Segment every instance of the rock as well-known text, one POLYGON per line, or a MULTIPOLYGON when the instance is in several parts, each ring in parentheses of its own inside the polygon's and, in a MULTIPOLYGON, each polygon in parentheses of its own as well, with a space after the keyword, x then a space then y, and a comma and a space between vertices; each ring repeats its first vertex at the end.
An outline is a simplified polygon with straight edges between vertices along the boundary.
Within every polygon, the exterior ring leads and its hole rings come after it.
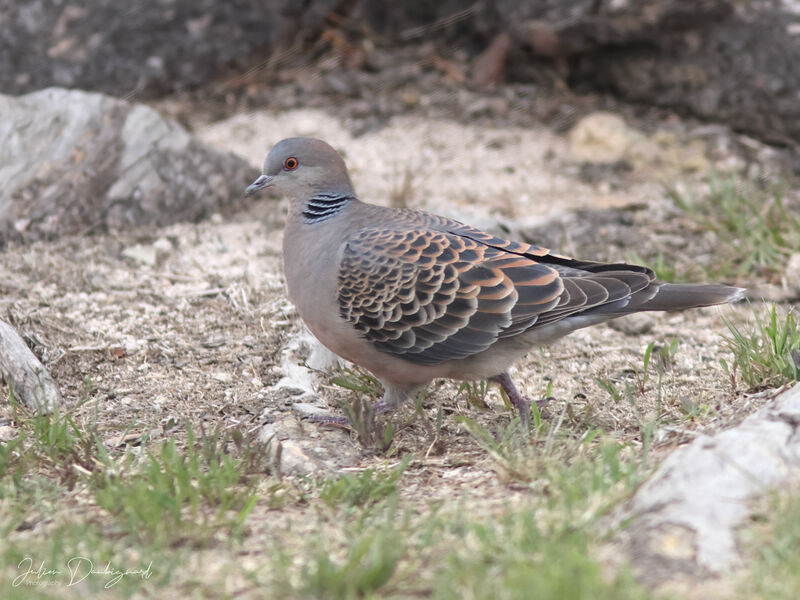
POLYGON ((622 318, 613 320, 608 322, 610 327, 627 335, 641 335, 650 332, 654 325, 654 318, 651 314, 643 313, 635 313, 622 318))
POLYGON ((238 0, 234 2, 219 2, 215 0, 139 0, 133 5, 122 5, 116 0, 11 0, 0 3, 0 92, 19 94, 55 85, 100 91, 121 96, 142 93, 149 95, 168 93, 202 84, 220 72, 239 67, 244 71, 284 43, 307 37, 311 39, 325 27, 327 14, 339 4, 334 0, 312 0, 299 4, 290 0, 238 0))
POLYGON ((313 339, 309 341, 311 350, 306 363, 310 369, 317 371, 331 372, 348 363, 324 346, 309 332, 308 333, 313 339))
MULTIPOLYGON (((691 21, 691 4, 715 4, 683 2, 687 13, 681 17, 679 26, 664 27, 659 31, 652 30, 646 43, 627 47, 614 44, 581 54, 575 62, 571 77, 588 88, 611 89, 627 100, 665 107, 714 121, 727 123, 736 130, 750 133, 771 144, 794 145, 800 138, 800 70, 791 58, 800 52, 800 36, 792 35, 787 24, 798 19, 788 6, 781 3, 750 3, 737 5, 734 13, 732 3, 715 3, 729 6, 717 18, 691 21)), ((570 37, 563 30, 560 37, 570 37)), ((649 30, 652 23, 639 31, 649 30)))
POLYGON ((581 95, 612 90, 629 100, 672 109, 717 122, 722 122, 771 142, 791 146, 800 140, 800 72, 794 59, 800 51, 800 23, 795 2, 734 2, 730 0, 609 0, 532 1, 502 0, 465 4, 459 0, 444 0, 433 4, 424 0, 391 3, 365 2, 359 7, 369 29, 386 39, 398 42, 428 38, 435 32, 437 45, 469 49, 477 57, 499 35, 508 34, 511 43, 504 60, 506 80, 538 84, 551 71, 581 95), (555 70, 545 60, 557 61, 555 70))
POLYGON ((156 264, 157 254, 156 248, 152 245, 146 245, 136 244, 122 250, 122 256, 129 258, 149 266, 153 266, 156 264))
POLYGON ((280 421, 264 425, 259 433, 258 440, 267 443, 280 474, 306 475, 336 471, 342 467, 355 465, 359 459, 359 452, 351 441, 346 430, 300 422, 294 418, 287 418, 280 421))
POLYGON ((792 254, 786 264, 784 275, 786 283, 786 287, 793 291, 796 294, 800 293, 800 252, 792 254))
MULTIPOLYGON (((567 2, 502 0, 464 4, 463 0, 387 2, 343 2, 336 0, 240 0, 230 3, 207 0, 138 0, 135 10, 121 9, 117 0, 6 0, 0 7, 0 92, 19 94, 54 85, 100 91, 128 97, 164 95, 216 82, 218 91, 260 85, 262 67, 276 65, 305 46, 317 57, 321 47, 334 47, 351 67, 378 60, 337 40, 353 38, 353 32, 364 31, 369 44, 405 44, 435 37, 437 48, 470 52, 476 65, 482 52, 498 44, 485 69, 474 69, 476 84, 496 81, 502 68, 508 80, 531 83, 567 81, 579 94, 613 90, 629 100, 686 112, 783 144, 800 139, 800 71, 793 60, 800 48, 797 12, 792 2, 735 2, 728 0, 571 0, 567 2), (558 62, 554 70, 547 60, 558 62)), ((349 95, 359 90, 339 74, 331 73, 319 79, 349 95)))
POLYGON ((315 399, 317 395, 314 387, 317 377, 315 372, 308 366, 308 360, 313 353, 314 349, 321 346, 314 336, 304 327, 301 333, 292 337, 282 348, 280 356, 280 367, 284 376, 274 385, 269 388, 269 392, 273 393, 283 390, 288 390, 296 395, 296 401, 305 402, 315 399))
POLYGON ((731 12, 730 0, 639 0, 635 1, 605 0, 572 0, 568 1, 536 0, 525 2, 517 0, 497 0, 466 5, 462 0, 444 0, 434 3, 424 0, 409 0, 403 3, 365 2, 360 9, 371 29, 385 37, 397 41, 422 38, 435 31, 437 43, 468 40, 485 45, 498 33, 507 32, 516 43, 532 44, 536 51, 545 55, 561 55, 590 52, 603 45, 642 44, 665 30, 688 29, 719 20, 731 12), (531 41, 531 29, 538 30, 531 41))
POLYGON ((575 159, 582 162, 606 164, 616 163, 624 158, 628 149, 641 134, 629 128, 621 117, 613 113, 599 111, 583 117, 569 133, 570 150, 575 159))
POLYGON ((629 552, 644 578, 653 584, 668 579, 679 571, 698 575, 722 573, 740 565, 735 538, 735 529, 747 519, 754 498, 773 489, 786 486, 793 480, 800 479, 800 437, 797 432, 800 421, 800 384, 777 397, 772 404, 761 409, 733 428, 713 436, 699 435, 693 442, 674 451, 622 509, 617 510, 613 520, 618 524, 626 521, 625 537, 629 552))
POLYGON ((293 412, 302 418, 310 418, 327 417, 331 415, 330 411, 320 405, 303 402, 294 402, 291 407, 293 412))
POLYGON ((0 244, 12 239, 21 241, 152 224, 163 225, 179 221, 195 221, 215 212, 230 212, 242 203, 242 188, 255 172, 242 159, 216 152, 198 142, 178 124, 141 105, 133 105, 99 94, 53 88, 19 97, 0 96, 0 178, 4 183, 0 192, 0 244))
POLYGON ((634 169, 650 169, 659 177, 673 177, 684 172, 707 172, 710 168, 710 163, 706 157, 707 147, 702 139, 681 139, 672 131, 658 130, 648 135, 630 126, 617 114, 603 111, 598 111, 581 118, 569 133, 570 150, 573 157, 587 165, 610 166, 627 166, 634 169))
POLYGON ((19 430, 15 427, 8 425, 0 425, 0 442, 7 442, 17 437, 19 430))
POLYGON ((511 38, 507 33, 503 32, 498 34, 492 41, 490 45, 476 58, 472 66, 471 82, 476 86, 483 87, 494 85, 498 83, 502 80, 503 69, 508 52, 511 46, 511 38))

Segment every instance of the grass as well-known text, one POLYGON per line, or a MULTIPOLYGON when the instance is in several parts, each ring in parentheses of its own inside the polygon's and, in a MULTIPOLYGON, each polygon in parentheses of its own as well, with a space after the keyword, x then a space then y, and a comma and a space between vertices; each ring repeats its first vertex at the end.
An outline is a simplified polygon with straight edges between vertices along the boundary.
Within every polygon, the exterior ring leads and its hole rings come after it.
POLYGON ((372 399, 379 398, 383 395, 382 387, 379 381, 367 371, 359 367, 341 369, 339 374, 330 381, 335 385, 352 392, 350 401, 342 401, 341 407, 348 419, 351 426, 355 431, 362 446, 385 453, 390 449, 394 438, 395 424, 376 417, 372 404, 372 399))
POLYGON ((637 585, 629 571, 624 569, 608 577, 599 563, 592 559, 588 550, 595 540, 580 529, 550 531, 541 527, 534 512, 514 512, 505 515, 497 521, 465 523, 462 544, 448 554, 445 567, 436 577, 433 597, 445 599, 489 598, 506 599, 528 598, 549 599, 605 599, 646 598, 650 595, 637 585))
POLYGON ((518 417, 492 431, 473 420, 463 417, 458 420, 462 426, 490 456, 502 478, 507 481, 521 483, 543 492, 566 512, 566 519, 572 519, 583 513, 587 506, 594 503, 593 496, 610 494, 615 487, 623 490, 623 494, 635 488, 648 471, 647 460, 649 451, 650 437, 645 437, 638 456, 634 456, 633 448, 606 438, 597 429, 587 429, 581 434, 562 429, 566 413, 566 407, 554 422, 549 424, 541 420, 537 408, 532 404, 531 428, 526 430, 518 417))
POLYGON ((741 597, 746 598, 758 597, 773 600, 792 600, 800 596, 800 554, 796 551, 800 544, 800 495, 795 491, 774 494, 763 503, 762 511, 753 519, 754 525, 742 533, 743 543, 751 563, 751 567, 748 580, 742 588, 741 597))
MULTIPOLYGON (((356 366, 352 368, 342 368, 337 376, 332 378, 331 383, 351 392, 350 399, 341 401, 340 406, 347 417, 351 428, 355 431, 362 447, 390 456, 394 453, 393 444, 395 433, 411 424, 421 412, 427 390, 420 391, 416 399, 413 412, 409 417, 402 406, 391 409, 383 415, 375 413, 373 400, 383 397, 383 389, 379 381, 365 369, 356 366)), ((437 420, 437 426, 441 425, 441 413, 437 420)))
POLYGON ((79 590, 92 594, 109 586, 124 597, 143 586, 165 586, 191 550, 239 543, 245 534, 245 522, 258 501, 272 507, 277 485, 270 482, 270 456, 264 447, 237 432, 215 432, 197 439, 189 428, 185 448, 173 439, 150 443, 150 452, 135 448, 112 452, 104 445, 94 423, 80 424, 73 419, 74 410, 47 415, 29 413, 17 405, 13 411, 20 435, 0 446, 0 554, 3 558, 0 582, 4 597, 23 597, 35 589, 58 589, 57 595, 79 590))
POLYGON ((800 377, 800 332, 797 319, 793 309, 783 312, 773 304, 766 312, 758 309, 753 310, 753 322, 745 328, 736 325, 730 321, 725 321, 731 334, 725 338, 725 343, 734 356, 731 366, 722 358, 721 365, 735 384, 737 374, 750 389, 754 390, 780 386, 797 381, 800 377))
POLYGON ((225 529, 235 536, 241 535, 242 524, 258 499, 255 490, 260 476, 269 475, 269 458, 267 449, 258 446, 245 448, 240 443, 238 449, 244 453, 238 460, 229 455, 217 435, 203 436, 201 443, 196 443, 193 433, 189 428, 186 449, 180 452, 174 440, 164 442, 142 462, 128 453, 122 462, 114 462, 100 446, 98 456, 104 468, 95 478, 93 487, 95 502, 115 518, 119 532, 133 537, 139 542, 161 546, 178 543, 207 544, 216 530, 225 529), (256 451, 264 454, 258 458, 256 451))
POLYGON ((655 254, 652 259, 648 260, 642 257, 637 253, 632 251, 628 253, 627 261, 632 264, 646 265, 652 269, 659 280, 666 282, 677 282, 680 278, 674 263, 664 252, 660 251, 655 254))
MULTIPOLYGON (((389 487, 375 485, 374 475, 349 480, 354 487, 367 482, 369 502, 329 502, 325 496, 331 485, 339 487, 340 476, 322 484, 317 521, 313 536, 299 547, 282 538, 272 564, 253 576, 255 582, 275 591, 275 597, 310 598, 405 598, 409 597, 456 598, 529 598, 560 598, 645 598, 649 596, 635 581, 625 565, 611 572, 593 556, 604 537, 597 523, 615 502, 635 488, 645 470, 631 449, 586 435, 568 456, 554 447, 540 464, 548 467, 536 470, 528 484, 543 491, 528 497, 521 505, 510 505, 494 516, 476 516, 461 500, 412 505, 404 501, 401 486, 391 489, 408 467, 403 463, 380 476, 384 482, 393 481, 389 487)), ((517 424, 496 445, 505 445, 509 437, 521 434, 517 424)))
MULTIPOLYGON (((602 558, 614 554, 614 532, 607 531, 605 517, 635 491, 651 470, 651 441, 660 419, 640 416, 639 435, 623 443, 599 427, 571 417, 569 405, 545 420, 533 404, 527 427, 517 417, 485 410, 467 412, 475 418, 437 416, 437 432, 451 445, 443 455, 426 456, 427 441, 410 447, 406 434, 391 437, 390 460, 376 459, 357 470, 316 477, 277 479, 270 451, 236 430, 206 432, 175 426, 169 439, 152 439, 146 434, 125 448, 108 447, 94 419, 80 420, 72 410, 47 416, 15 412, 19 437, 0 444, 0 587, 7 598, 24 598, 42 590, 27 584, 12 586, 36 562, 63 572, 42 577, 57 584, 47 591, 52 597, 96 596, 326 598, 598 598, 650 598, 624 562, 602 558), (95 566, 130 571, 108 590, 113 574, 91 575, 74 588, 66 588, 69 561, 76 556, 89 556, 95 566), (463 466, 477 479, 444 476, 463 466), (448 464, 455 456, 465 463, 448 464)), ((792 509, 780 507, 768 540, 755 543, 752 596, 792 598, 798 566, 790 551, 797 542, 793 533, 792 509)), ((681 345, 677 339, 650 342, 630 367, 625 389, 610 380, 607 391, 636 404, 643 394, 659 395, 681 345)), ((759 356, 766 355, 763 344, 790 354, 796 340, 796 322, 774 310, 742 339, 758 338, 759 356)), ((337 383, 359 396, 381 393, 377 383, 367 374, 346 371, 337 383)), ((487 386, 479 383, 458 390, 471 406, 479 407, 487 386)), ((743 369, 735 360, 731 365, 740 377, 743 369)))
POLYGON ((212 597, 248 594, 278 598, 483 597, 496 587, 498 598, 526 597, 535 584, 540 598, 646 598, 625 566, 610 571, 595 555, 605 538, 598 520, 637 485, 645 471, 646 453, 635 453, 633 447, 604 440, 593 430, 576 437, 560 428, 565 416, 549 426, 532 407, 530 431, 515 418, 496 429, 465 420, 461 426, 512 474, 530 490, 523 500, 492 514, 472 513, 468 494, 450 502, 407 494, 418 489, 410 454, 392 466, 336 474, 317 480, 274 480, 269 452, 241 434, 217 431, 196 436, 191 428, 172 430, 181 439, 153 440, 144 435, 133 448, 108 449, 92 422, 86 428, 70 414, 18 415, 19 437, 0 445, 0 499, 2 531, 0 586, 8 598, 23 598, 46 587, 52 597, 72 597, 77 594, 115 598, 141 594, 212 597), (205 562, 197 554, 210 552, 222 569, 238 569, 244 581, 236 594, 224 580, 202 583, 205 562), (301 522, 313 525, 299 532, 280 524, 284 511, 301 515, 301 522), (256 553, 257 563, 239 569, 236 557, 256 553), (69 578, 82 580, 71 588, 69 578))
POLYGON ((783 185, 745 179, 739 175, 717 175, 710 177, 707 191, 700 199, 684 195, 673 189, 668 189, 668 193, 679 207, 696 222, 701 229, 712 233, 719 242, 715 250, 713 263, 706 268, 708 276, 715 279, 741 279, 757 275, 769 277, 780 274, 789 257, 800 249, 800 221, 795 210, 790 209, 785 206, 783 185))
MULTIPOLYGON (((647 345, 642 355, 641 367, 636 363, 631 363, 625 372, 631 374, 624 382, 624 389, 620 389, 618 383, 606 378, 595 378, 595 382, 601 390, 605 391, 615 404, 625 399, 637 415, 640 429, 643 433, 647 431, 652 432, 660 423, 663 411, 664 395, 664 377, 672 369, 680 343, 679 338, 673 338, 669 342, 659 343, 652 341, 647 345), (650 389, 654 389, 656 394, 655 413, 651 419, 647 419, 640 411, 638 405, 638 399, 643 397, 650 389), (655 377, 655 386, 651 385, 655 377)), ((701 414, 698 409, 697 415, 701 414)))
POLYGON ((490 386, 488 381, 484 380, 478 380, 476 381, 462 381, 460 384, 456 394, 456 398, 464 397, 469 405, 474 408, 481 410, 487 410, 488 406, 486 398, 490 386))
POLYGON ((408 539, 410 532, 396 523, 397 502, 387 502, 378 510, 357 513, 357 516, 343 517, 338 521, 338 526, 331 528, 320 522, 320 530, 325 530, 325 535, 319 533, 306 543, 297 555, 281 548, 276 554, 275 576, 268 586, 278 592, 275 597, 312 598, 357 598, 370 597, 389 586, 397 571, 400 562, 409 550, 408 539), (301 565, 296 564, 301 557, 301 565))
POLYGON ((31 591, 48 589, 57 597, 77 597, 89 593, 92 597, 106 590, 114 591, 114 597, 128 597, 143 587, 156 588, 167 585, 172 575, 186 558, 184 551, 149 549, 146 554, 124 541, 113 537, 97 522, 70 523, 63 521, 49 528, 48 535, 10 538, 0 552, 6 572, 0 574, 0 584, 4 592, 3 598, 24 598, 39 597, 31 591), (90 568, 105 573, 92 575, 90 568))
POLYGON ((324 481, 319 492, 319 498, 330 507, 335 507, 340 505, 353 506, 368 506, 396 493, 398 489, 398 481, 409 464, 411 457, 407 455, 397 467, 388 471, 377 471, 373 469, 368 469, 356 474, 345 473, 339 476, 329 478, 324 481))

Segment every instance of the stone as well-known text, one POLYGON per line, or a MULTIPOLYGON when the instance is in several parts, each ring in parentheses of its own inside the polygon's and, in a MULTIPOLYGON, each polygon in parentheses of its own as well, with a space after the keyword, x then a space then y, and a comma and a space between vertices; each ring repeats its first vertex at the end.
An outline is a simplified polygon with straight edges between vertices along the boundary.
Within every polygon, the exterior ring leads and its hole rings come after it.
POLYGON ((336 0, 313 0, 299 4, 290 0, 238 0, 234 2, 219 2, 215 0, 137 0, 135 4, 124 5, 116 0, 7 0, 0 3, 0 93, 20 94, 51 86, 73 87, 123 96, 142 94, 153 96, 198 86, 232 67, 246 70, 259 55, 264 59, 283 42, 295 39, 299 33, 310 37, 322 31, 328 14, 338 6, 336 0))
POLYGON ((148 266, 153 266, 156 264, 157 254, 156 248, 152 245, 135 244, 122 250, 122 256, 129 258, 148 266))
POLYGON ((0 442, 7 442, 17 437, 19 433, 19 429, 10 425, 0 425, 0 442))
POLYGON ((181 221, 196 221, 217 212, 229 213, 243 205, 242 188, 255 172, 242 159, 210 149, 196 140, 177 123, 142 105, 134 105, 100 94, 56 88, 51 88, 19 97, 0 96, 0 179, 5 183, 0 190, 0 244, 12 240, 25 242, 45 238, 146 225, 164 225, 181 221))
POLYGON ((796 252, 790 256, 785 267, 784 276, 786 283, 786 287, 793 293, 795 298, 800 292, 800 252, 796 252))
POLYGON ((616 163, 624 158, 628 149, 634 142, 638 135, 626 125, 625 121, 619 115, 603 111, 599 111, 581 118, 569 133, 569 140, 571 153, 576 160, 583 162, 605 164, 616 163))
POLYGON ((294 412, 303 418, 323 418, 331 416, 330 411, 323 407, 316 404, 304 402, 294 402, 291 407, 293 412, 294 412))
POLYGON ((755 498, 773 489, 787 486, 800 478, 800 387, 799 383, 744 420, 740 425, 712 436, 702 435, 671 453, 631 500, 615 513, 613 520, 616 524, 627 523, 624 533, 631 556, 646 580, 652 584, 669 578, 678 570, 698 575, 727 573, 742 564, 736 545, 736 528, 744 523, 750 513, 755 498))
POLYGON ((654 315, 647 313, 635 313, 620 319, 613 320, 608 323, 611 328, 630 336, 641 335, 650 332, 654 325, 654 315))
POLYGON ((326 427, 298 421, 294 416, 264 425, 258 435, 259 441, 267 444, 269 452, 271 452, 274 464, 280 475, 311 475, 317 473, 330 473, 345 467, 357 464, 360 454, 355 445, 350 442, 349 434, 341 428, 326 427))

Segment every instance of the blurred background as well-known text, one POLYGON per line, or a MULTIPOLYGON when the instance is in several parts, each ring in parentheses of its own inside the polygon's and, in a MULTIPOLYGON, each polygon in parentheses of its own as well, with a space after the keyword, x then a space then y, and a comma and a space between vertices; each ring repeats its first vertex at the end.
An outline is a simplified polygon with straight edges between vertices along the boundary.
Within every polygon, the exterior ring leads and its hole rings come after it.
MULTIPOLYGON (((52 87, 101 93, 133 103, 145 103, 196 132, 212 122, 257 111, 321 110, 352 138, 374 133, 402 115, 490 127, 535 127, 556 135, 572 131, 570 160, 584 182, 613 181, 621 172, 658 163, 657 177, 672 179, 677 172, 706 170, 713 164, 728 168, 737 160, 764 162, 764 154, 776 154, 774 167, 794 174, 800 167, 796 149, 800 133, 800 5, 794 0, 735 2, 728 0, 626 0, 384 2, 376 0, 232 0, 137 0, 124 6, 113 0, 2 0, 0 7, 0 93, 17 96, 52 87), (600 116, 574 131, 581 118, 598 112, 600 116)), ((0 217, 2 237, 33 239, 62 232, 188 219, 239 206, 232 187, 194 184, 193 195, 170 185, 167 201, 139 188, 135 206, 126 206, 135 186, 117 182, 119 136, 91 134, 94 120, 84 100, 57 95, 49 99, 28 100, 37 122, 52 118, 70 123, 77 112, 102 152, 87 151, 94 176, 85 181, 64 163, 45 126, 40 140, 21 139, 19 125, 30 117, 20 103, 5 99, 0 135, 4 181, 0 217), (23 152, 48 163, 61 182, 25 166, 23 152), (83 185, 90 187, 92 208, 63 207, 83 185), (193 207, 192 195, 207 198, 193 207)), ((254 164, 290 127, 258 131, 261 146, 226 144, 254 164)), ((412 145, 421 162, 389 161, 388 170, 425 172, 418 143, 412 145)), ((107 129, 120 119, 98 106, 95 114, 107 129)), ((311 120, 305 135, 336 135, 311 120)), ((486 143, 465 139, 441 154, 486 143)), ((220 176, 247 179, 231 162, 220 176)), ((186 184, 181 170, 168 177, 186 184)), ((564 197, 568 209, 577 207, 573 197, 564 197)), ((453 134, 436 136, 446 146, 453 134)), ((348 150, 341 138, 329 140, 348 150)), ((251 139, 240 130, 239 143, 251 139)))
POLYGON ((492 118, 523 125, 541 119, 557 129, 569 127, 578 113, 622 100, 642 112, 652 108, 724 124, 768 142, 793 146, 800 135, 798 49, 800 9, 796 0, 733 1, 729 0, 527 0, 469 1, 289 0, 136 0, 124 6, 112 0, 36 0, 24 1, 4 0, 0 6, 0 92, 17 95, 55 85, 101 92, 122 98, 151 101, 167 97, 200 104, 184 118, 220 118, 248 108, 334 107, 356 132, 375 126, 394 115, 412 112, 463 119, 492 118))

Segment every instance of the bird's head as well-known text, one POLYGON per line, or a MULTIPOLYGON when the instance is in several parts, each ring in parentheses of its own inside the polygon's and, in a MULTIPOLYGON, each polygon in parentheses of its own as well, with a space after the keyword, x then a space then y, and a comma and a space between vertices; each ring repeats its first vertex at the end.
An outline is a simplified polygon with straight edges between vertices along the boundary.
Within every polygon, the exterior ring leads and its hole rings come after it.
POLYGON ((352 194, 352 187, 343 158, 325 141, 311 138, 287 138, 276 144, 270 151, 265 160, 261 174, 245 191, 246 196, 252 195, 267 187, 275 187, 290 196, 299 199, 306 198, 320 192, 352 194))

